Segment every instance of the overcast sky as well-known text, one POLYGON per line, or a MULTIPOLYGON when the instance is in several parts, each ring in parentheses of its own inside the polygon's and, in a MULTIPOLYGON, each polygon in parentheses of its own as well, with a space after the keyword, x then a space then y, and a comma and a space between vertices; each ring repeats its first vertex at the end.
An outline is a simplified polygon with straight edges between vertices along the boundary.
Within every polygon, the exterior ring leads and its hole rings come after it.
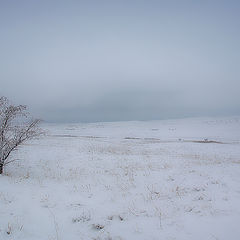
POLYGON ((187 1, 119 0, 51 1, 0 0, 0 94, 8 97, 15 103, 27 104, 33 113, 47 121, 56 122, 83 122, 137 120, 150 120, 199 116, 240 115, 240 1, 204 1, 187 1))

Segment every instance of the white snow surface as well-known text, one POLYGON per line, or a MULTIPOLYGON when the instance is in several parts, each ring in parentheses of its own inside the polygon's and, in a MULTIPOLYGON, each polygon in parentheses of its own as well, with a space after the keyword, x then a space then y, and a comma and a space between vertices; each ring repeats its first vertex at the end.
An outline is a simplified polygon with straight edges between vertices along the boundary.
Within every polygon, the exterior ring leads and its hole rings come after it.
POLYGON ((226 118, 206 118, 135 122, 94 123, 88 124, 43 124, 43 128, 48 129, 45 136, 27 143, 14 153, 10 159, 18 159, 6 166, 4 174, 0 176, 0 240, 86 240, 90 239, 101 240, 158 240, 162 239, 171 240, 177 239, 182 240, 240 240, 240 117, 228 117, 226 118))

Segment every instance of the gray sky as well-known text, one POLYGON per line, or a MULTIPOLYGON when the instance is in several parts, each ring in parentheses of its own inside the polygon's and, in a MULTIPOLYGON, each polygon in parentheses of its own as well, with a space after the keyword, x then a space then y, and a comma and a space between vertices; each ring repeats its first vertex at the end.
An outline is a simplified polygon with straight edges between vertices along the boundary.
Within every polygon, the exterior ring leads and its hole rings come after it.
POLYGON ((16 103, 27 104, 35 115, 52 122, 81 122, 136 120, 149 120, 198 116, 233 115, 240 115, 240 1, 204 1, 167 1, 115 0, 57 1, 45 0, 17 1, 0 0, 0 95, 5 95, 16 103))

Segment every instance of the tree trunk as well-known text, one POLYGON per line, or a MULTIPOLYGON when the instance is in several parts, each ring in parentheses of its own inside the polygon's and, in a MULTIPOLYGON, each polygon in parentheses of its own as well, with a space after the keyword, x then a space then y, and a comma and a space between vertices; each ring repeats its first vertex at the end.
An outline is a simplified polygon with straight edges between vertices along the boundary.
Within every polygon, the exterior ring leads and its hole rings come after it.
POLYGON ((0 163, 0 174, 4 173, 3 172, 3 163, 0 163))

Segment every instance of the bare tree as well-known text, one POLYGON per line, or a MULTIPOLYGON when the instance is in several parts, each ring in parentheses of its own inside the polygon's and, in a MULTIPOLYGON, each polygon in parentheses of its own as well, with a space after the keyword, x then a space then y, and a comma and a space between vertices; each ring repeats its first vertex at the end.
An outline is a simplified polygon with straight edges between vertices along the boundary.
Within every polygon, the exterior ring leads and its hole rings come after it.
POLYGON ((27 107, 23 105, 13 106, 6 97, 0 97, 0 174, 4 173, 3 172, 3 167, 14 160, 8 160, 11 153, 15 150, 22 144, 26 141, 42 134, 42 130, 38 126, 40 122, 40 119, 35 119, 31 118, 29 113, 27 111, 27 107))

